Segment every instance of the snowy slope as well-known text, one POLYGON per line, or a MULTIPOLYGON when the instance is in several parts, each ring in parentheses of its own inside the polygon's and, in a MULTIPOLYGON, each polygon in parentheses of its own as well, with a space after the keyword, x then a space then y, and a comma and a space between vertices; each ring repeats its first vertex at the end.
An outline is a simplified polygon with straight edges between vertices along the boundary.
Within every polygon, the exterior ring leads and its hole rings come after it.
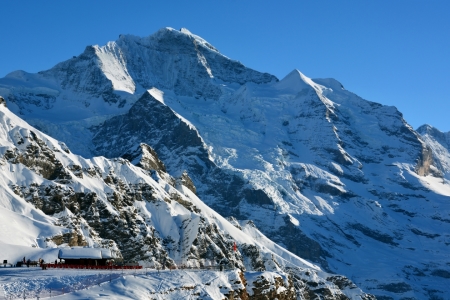
POLYGON ((445 252, 449 242, 450 187, 448 177, 449 155, 442 141, 414 131, 396 108, 367 101, 348 91, 335 79, 311 79, 296 69, 282 79, 252 70, 224 56, 206 41, 184 29, 180 31, 165 28, 146 38, 124 35, 104 46, 87 47, 84 53, 43 72, 32 75, 19 70, 0 80, 0 94, 4 96, 12 110, 40 129, 63 141, 76 153, 88 156, 123 157, 146 169, 158 168, 159 163, 147 157, 149 152, 143 143, 152 147, 164 164, 164 170, 194 191, 204 202, 224 216, 244 220, 252 220, 265 236, 299 256, 320 265, 325 269, 349 276, 360 286, 376 295, 395 299, 441 297, 449 292, 446 282, 450 273, 445 252))
MULTIPOLYGON (((297 292, 319 294, 329 290, 334 296, 345 295, 354 299, 369 299, 370 297, 354 286, 349 290, 341 290, 334 278, 339 278, 352 285, 347 278, 334 276, 271 242, 262 243, 232 224, 202 202, 191 189, 182 184, 189 181, 186 173, 180 178, 173 178, 161 169, 144 170, 123 159, 109 160, 103 157, 83 158, 74 154, 62 143, 38 131, 10 112, 3 102, 0 106, 0 129, 1 151, 0 188, 1 200, 0 243, 3 257, 13 264, 25 257, 35 260, 42 258, 49 262, 57 258, 57 247, 76 246, 102 247, 111 249, 116 256, 128 262, 139 262, 146 266, 176 266, 181 264, 194 267, 204 263, 215 264, 221 262, 238 267, 243 270, 275 271, 286 277, 288 271, 297 277, 283 289, 295 291, 294 282, 303 288, 297 292), (239 251, 233 252, 232 247, 235 242, 238 246, 239 251), (310 273, 314 274, 314 281, 310 277, 310 273)), ((141 289, 148 284, 144 281, 130 284, 142 285, 141 289)), ((193 280, 197 285, 203 280, 201 276, 193 280)), ((163 166, 156 156, 152 160, 163 166)), ((147 158, 152 155, 151 151, 144 154, 147 158)), ((229 278, 229 284, 235 281, 229 278)), ((212 299, 222 299, 218 296, 212 299)))

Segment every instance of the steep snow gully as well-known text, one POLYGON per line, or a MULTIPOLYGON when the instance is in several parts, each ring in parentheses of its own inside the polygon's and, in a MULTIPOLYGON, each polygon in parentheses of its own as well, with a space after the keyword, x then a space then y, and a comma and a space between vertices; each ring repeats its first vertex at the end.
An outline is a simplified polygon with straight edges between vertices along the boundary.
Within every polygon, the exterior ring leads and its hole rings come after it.
POLYGON ((104 46, 88 46, 82 54, 36 74, 16 71, 0 79, 0 93, 9 108, 2 108, 2 219, 1 242, 10 247, 28 247, 33 242, 41 250, 69 245, 107 247, 126 260, 153 264, 187 262, 198 264, 203 259, 232 261, 242 269, 287 272, 286 268, 297 267, 292 285, 299 291, 327 290, 331 298, 344 293, 348 298, 371 297, 361 292, 350 293, 327 273, 343 274, 365 291, 381 299, 444 299, 450 292, 447 282, 450 275, 448 248, 450 241, 450 164, 449 135, 425 124, 415 132, 396 108, 365 100, 348 91, 335 79, 311 79, 296 69, 282 79, 247 68, 239 62, 226 57, 204 39, 184 29, 164 28, 147 37, 124 35, 104 46), (229 249, 235 240, 238 246, 239 256, 229 249), (20 238, 10 238, 13 230, 24 232, 20 238), (309 281, 305 279, 312 272, 318 275, 309 281), (22 229, 31 225, 32 231, 22 229))

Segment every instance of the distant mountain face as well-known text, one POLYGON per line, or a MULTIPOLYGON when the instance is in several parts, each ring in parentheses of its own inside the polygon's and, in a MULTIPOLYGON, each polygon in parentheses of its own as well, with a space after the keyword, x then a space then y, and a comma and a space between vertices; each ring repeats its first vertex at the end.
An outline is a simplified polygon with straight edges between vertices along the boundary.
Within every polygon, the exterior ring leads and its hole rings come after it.
POLYGON ((63 141, 75 152, 87 156, 121 157, 148 169, 157 169, 154 159, 145 159, 151 147, 164 164, 167 173, 193 187, 200 199, 224 216, 253 221, 260 230, 275 242, 302 257, 320 264, 329 271, 346 274, 364 289, 385 299, 442 297, 449 292, 446 282, 450 273, 445 254, 450 240, 449 172, 450 162, 448 134, 437 134, 435 130, 423 128, 416 132, 410 127, 396 108, 367 101, 348 91, 335 79, 310 79, 295 69, 281 81, 269 74, 254 71, 224 56, 203 39, 185 30, 178 31, 166 28, 147 38, 124 36, 102 47, 97 46, 87 47, 83 54, 37 74, 15 72, 0 80, 0 91, 13 111, 34 126, 63 141))

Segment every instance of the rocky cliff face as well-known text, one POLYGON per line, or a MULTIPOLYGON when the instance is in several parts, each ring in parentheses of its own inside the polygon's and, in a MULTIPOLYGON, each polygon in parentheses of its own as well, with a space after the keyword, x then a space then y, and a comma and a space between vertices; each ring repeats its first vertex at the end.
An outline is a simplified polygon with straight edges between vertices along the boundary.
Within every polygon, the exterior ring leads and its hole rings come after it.
POLYGON ((450 132, 445 133, 429 125, 422 125, 416 130, 421 136, 431 150, 431 154, 435 163, 435 168, 433 171, 437 174, 436 176, 445 178, 450 180, 450 132))
MULTIPOLYGON (((66 143, 73 151, 89 156, 100 155, 126 163, 125 159, 144 169, 153 180, 160 180, 175 188, 186 187, 223 216, 242 220, 251 219, 268 237, 291 251, 332 271, 347 274, 359 285, 386 299, 441 297, 448 292, 444 275, 448 268, 444 254, 448 240, 449 189, 448 175, 450 156, 441 136, 438 141, 431 129, 414 131, 396 108, 367 101, 348 91, 335 79, 310 79, 295 69, 280 81, 273 76, 248 69, 238 62, 228 59, 203 39, 185 30, 163 29, 145 39, 126 35, 104 46, 88 47, 83 54, 38 74, 13 73, 0 80, 0 90, 13 110, 43 130, 66 143), (70 115, 70 120, 61 120, 60 115, 70 115)), ((102 174, 107 185, 115 185, 109 199, 136 199, 128 194, 145 193, 140 186, 117 189, 115 175, 102 174)), ((49 157, 52 166, 34 166, 36 171, 57 174, 59 180, 69 180, 65 170, 49 157)), ((11 160, 36 161, 30 152, 9 153, 11 160)), ((169 198, 194 213, 194 208, 185 198, 169 198)), ((255 269, 261 265, 261 261, 254 257, 247 262, 255 269)), ((75 165, 68 172, 82 173, 75 165)), ((253 247, 245 247, 247 253, 254 253, 253 247)), ((143 231, 148 237, 152 228, 143 231)), ((128 224, 132 229, 141 225, 128 224)), ((200 228, 210 228, 202 222, 200 228)), ((168 238, 165 245, 172 245, 168 238)))

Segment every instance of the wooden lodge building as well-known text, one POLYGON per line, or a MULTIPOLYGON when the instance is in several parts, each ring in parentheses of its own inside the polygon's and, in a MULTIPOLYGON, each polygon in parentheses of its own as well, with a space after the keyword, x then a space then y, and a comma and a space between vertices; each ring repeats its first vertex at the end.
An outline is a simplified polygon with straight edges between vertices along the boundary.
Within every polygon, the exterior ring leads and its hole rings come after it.
POLYGON ((109 249, 101 248, 96 248, 74 247, 68 248, 61 248, 59 251, 58 258, 65 261, 65 264, 72 265, 98 266, 105 266, 114 259, 113 255, 109 249))

